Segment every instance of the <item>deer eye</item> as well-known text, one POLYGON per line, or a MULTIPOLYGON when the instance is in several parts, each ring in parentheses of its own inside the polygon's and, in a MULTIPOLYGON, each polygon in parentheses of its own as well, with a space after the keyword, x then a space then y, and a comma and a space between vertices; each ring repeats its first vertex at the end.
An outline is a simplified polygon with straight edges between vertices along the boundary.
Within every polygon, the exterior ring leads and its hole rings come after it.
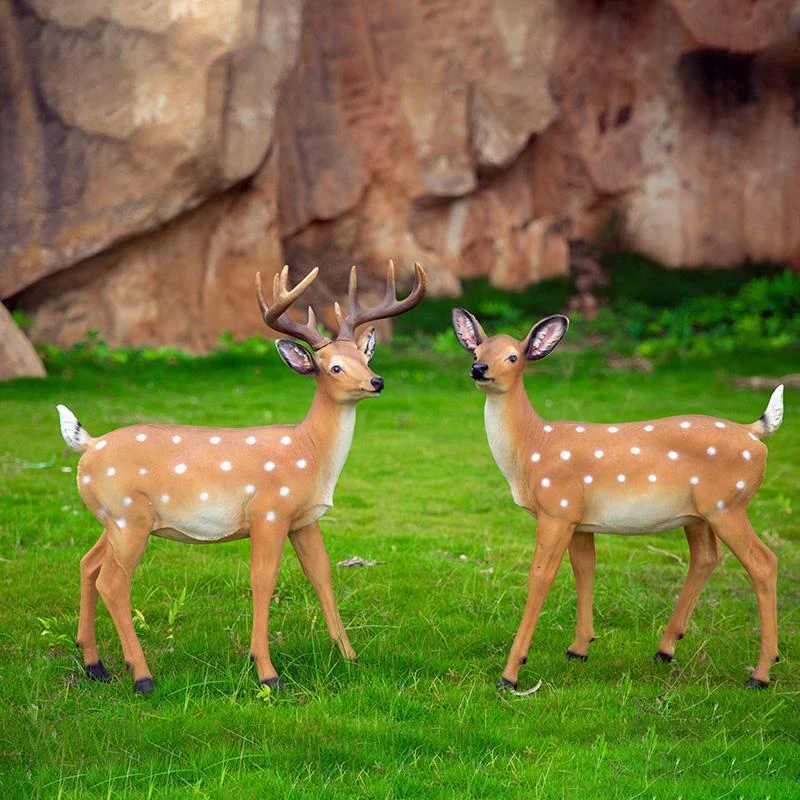
POLYGON ((336 364, 331 367, 331 372, 335 374, 337 374, 342 372, 342 368, 340 365, 336 364))
POLYGON ((511 354, 508 358, 508 360, 512 363, 516 363, 518 359, 517 355, 513 354, 511 354))

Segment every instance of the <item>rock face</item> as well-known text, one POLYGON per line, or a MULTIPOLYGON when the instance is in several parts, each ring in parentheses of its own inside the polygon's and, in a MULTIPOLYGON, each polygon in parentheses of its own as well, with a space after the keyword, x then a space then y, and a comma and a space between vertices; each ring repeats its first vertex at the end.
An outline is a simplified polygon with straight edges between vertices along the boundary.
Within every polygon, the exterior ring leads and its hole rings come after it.
POLYGON ((249 336, 263 329, 253 298, 253 273, 260 268, 268 277, 291 255, 322 267, 316 302, 322 306, 341 291, 344 262, 353 261, 380 276, 389 257, 408 275, 414 259, 428 266, 433 293, 458 293, 460 277, 484 275, 497 285, 514 288, 568 271, 571 242, 609 234, 671 266, 734 265, 749 259, 800 262, 800 41, 800 11, 788 0, 674 0, 586 2, 579 0, 307 0, 159 0, 146 4, 85 0, 19 0, 0 9, 0 212, 0 294, 34 317, 33 339, 69 345, 91 328, 112 344, 175 344, 200 351, 213 345, 222 329, 249 336))

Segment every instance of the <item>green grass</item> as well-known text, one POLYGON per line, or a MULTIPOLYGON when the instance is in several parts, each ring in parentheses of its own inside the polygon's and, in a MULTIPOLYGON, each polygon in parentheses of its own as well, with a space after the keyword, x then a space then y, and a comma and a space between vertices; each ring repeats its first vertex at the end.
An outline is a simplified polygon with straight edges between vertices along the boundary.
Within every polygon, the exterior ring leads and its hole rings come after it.
MULTIPOLYGON (((156 693, 146 698, 134 697, 111 621, 102 606, 97 619, 101 654, 116 680, 106 686, 87 683, 72 643, 77 623, 79 559, 97 538, 98 525, 81 504, 73 479, 77 456, 63 449, 54 404, 67 403, 93 434, 140 420, 239 425, 297 421, 306 411, 314 384, 291 374, 272 353, 261 360, 219 357, 197 363, 96 366, 64 361, 49 379, 0 385, 0 798, 118 798, 353 798, 599 797, 642 798, 796 798, 800 793, 798 618, 800 570, 797 481, 800 447, 794 392, 788 391, 786 423, 771 441, 767 476, 751 507, 754 524, 780 557, 778 614, 783 659, 765 693, 741 689, 758 651, 758 617, 749 579, 729 554, 712 577, 672 666, 651 661, 684 577, 687 548, 681 532, 642 537, 597 536, 598 564, 595 599, 596 640, 588 664, 565 661, 574 623, 574 589, 570 570, 563 564, 540 621, 521 688, 543 681, 540 691, 527 699, 495 694, 494 686, 522 612, 535 525, 513 502, 485 442, 481 399, 467 378, 467 354, 394 352, 383 347, 372 362, 388 383, 382 399, 362 403, 352 450, 323 531, 333 561, 357 555, 386 562, 371 569, 336 569, 334 581, 340 608, 361 662, 357 668, 341 662, 329 641, 315 597, 288 548, 271 614, 271 655, 289 689, 284 697, 262 696, 247 657, 250 636, 249 549, 247 541, 203 548, 152 539, 134 581, 133 606, 141 614, 140 635, 156 680, 156 693)), ((760 416, 770 393, 734 389, 730 375, 799 373, 798 352, 659 364, 652 375, 613 373, 599 354, 562 349, 529 372, 527 386, 541 414, 554 419, 626 420, 685 412, 711 413, 746 422, 760 416)))

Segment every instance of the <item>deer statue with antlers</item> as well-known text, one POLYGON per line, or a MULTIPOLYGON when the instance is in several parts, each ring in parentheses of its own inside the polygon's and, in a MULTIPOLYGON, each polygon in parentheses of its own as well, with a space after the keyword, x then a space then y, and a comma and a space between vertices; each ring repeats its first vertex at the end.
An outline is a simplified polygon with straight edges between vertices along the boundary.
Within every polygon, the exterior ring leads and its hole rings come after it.
POLYGON ((297 425, 239 428, 223 428, 144 424, 121 428, 93 438, 64 405, 58 405, 62 434, 68 445, 81 454, 76 479, 82 499, 104 528, 100 538, 81 561, 81 597, 77 645, 82 649, 87 676, 102 681, 110 679, 98 654, 94 623, 99 593, 114 621, 137 694, 153 691, 153 680, 132 622, 130 595, 132 578, 150 534, 192 544, 250 538, 253 621, 250 655, 261 683, 279 691, 284 689, 270 658, 268 642, 269 603, 277 580, 282 549, 288 535, 306 575, 318 595, 329 633, 345 658, 354 662, 356 655, 346 633, 334 598, 329 560, 317 522, 333 503, 333 492, 351 445, 358 401, 380 395, 385 383, 368 366, 375 348, 374 327, 356 336, 357 327, 371 321, 396 316, 416 307, 425 294, 428 278, 420 265, 415 265, 415 284, 403 301, 396 298, 393 263, 389 264, 385 298, 377 307, 366 309, 359 304, 355 266, 350 273, 348 314, 335 305, 339 333, 333 340, 319 333, 311 307, 305 324, 294 321, 286 312, 318 275, 316 268, 291 290, 288 284, 288 266, 274 278, 272 305, 265 301, 257 274, 257 296, 266 326, 308 343, 312 352, 290 339, 276 341, 280 357, 295 372, 316 379, 316 393, 305 419, 297 425))
POLYGON ((525 364, 547 357, 566 334, 569 319, 558 314, 539 321, 521 342, 507 335, 487 336, 476 318, 465 309, 453 310, 453 325, 460 344, 473 355, 471 374, 477 388, 485 394, 485 425, 491 453, 510 486, 514 501, 537 518, 536 539, 524 614, 497 687, 516 689, 520 666, 526 662, 537 619, 566 550, 577 582, 577 631, 566 657, 585 660, 593 638, 592 597, 595 564, 594 533, 605 531, 626 534, 655 533, 683 526, 691 557, 687 577, 654 659, 672 661, 677 640, 682 639, 698 597, 720 558, 718 539, 722 540, 746 569, 754 586, 760 612, 761 646, 759 661, 746 685, 751 688, 767 687, 771 665, 778 660, 776 605, 777 558, 756 535, 747 517, 747 506, 763 479, 767 449, 760 441, 778 428, 783 416, 783 386, 776 388, 762 417, 753 424, 741 424, 709 416, 688 415, 612 425, 543 421, 532 407, 523 384, 525 364))

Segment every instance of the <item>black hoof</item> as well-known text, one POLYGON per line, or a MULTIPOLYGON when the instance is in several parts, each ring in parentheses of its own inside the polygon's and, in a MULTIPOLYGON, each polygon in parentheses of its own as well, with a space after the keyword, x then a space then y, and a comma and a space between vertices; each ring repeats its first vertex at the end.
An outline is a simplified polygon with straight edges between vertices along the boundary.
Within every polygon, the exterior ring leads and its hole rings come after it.
POLYGON ((674 661, 674 656, 670 654, 666 653, 662 651, 658 651, 654 656, 653 659, 655 663, 670 663, 674 661))
POLYGON ((261 680, 259 684, 267 686, 272 690, 278 693, 282 693, 286 691, 286 687, 280 680, 277 676, 275 677, 269 678, 261 680))
POLYGON ((88 678, 95 681, 106 682, 110 682, 110 676, 107 672, 101 660, 99 660, 95 663, 85 665, 85 672, 88 678))
POLYGON ((518 686, 518 682, 513 682, 501 676, 495 683, 495 686, 499 691, 516 690, 518 686))
POLYGON ((524 656, 519 659, 519 663, 520 665, 524 665, 527 664, 527 656, 524 656))
POLYGON ((565 653, 567 660, 575 660, 583 662, 588 662, 588 655, 579 654, 569 649, 567 649, 565 653))
POLYGON ((745 686, 746 689, 765 689, 769 687, 769 683, 753 677, 750 677, 746 683, 745 686))
POLYGON ((139 678, 134 683, 134 692, 137 694, 144 695, 152 693, 154 690, 154 683, 151 677, 139 678))
POLYGON ((776 656, 774 659, 774 663, 779 663, 781 659, 780 656, 781 655, 776 655, 776 656))

